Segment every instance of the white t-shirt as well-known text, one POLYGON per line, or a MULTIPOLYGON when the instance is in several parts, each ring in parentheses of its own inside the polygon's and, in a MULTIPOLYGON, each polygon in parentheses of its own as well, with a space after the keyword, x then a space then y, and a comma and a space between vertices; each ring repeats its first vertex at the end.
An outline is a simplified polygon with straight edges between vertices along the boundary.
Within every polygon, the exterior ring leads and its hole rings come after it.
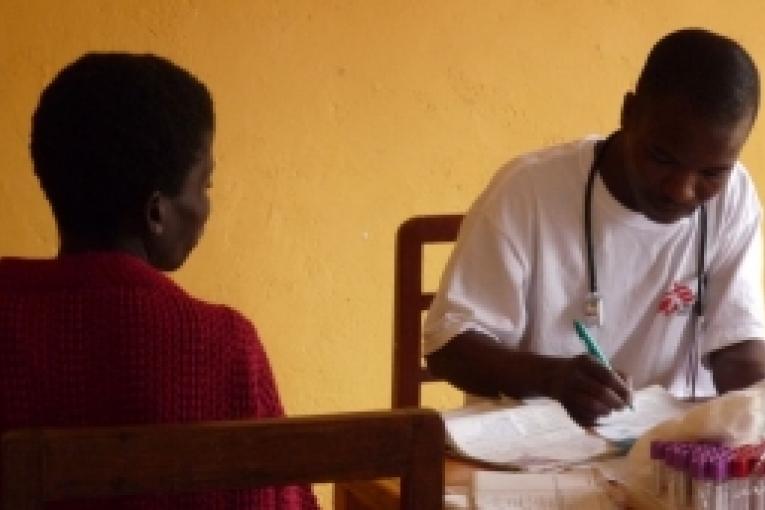
MULTIPOLYGON (((502 167, 468 213, 425 324, 425 351, 431 353, 468 328, 482 332, 513 348, 556 356, 574 356, 585 351, 574 331, 573 320, 583 318, 585 299, 589 290, 583 220, 585 184, 592 163, 596 136, 521 156, 502 167)), ((692 307, 697 287, 698 215, 668 225, 656 223, 622 205, 608 192, 598 175, 594 183, 592 202, 593 241, 599 292, 603 300, 603 325, 593 332, 613 367, 632 376, 636 388, 660 383, 679 396, 687 395, 687 361, 692 338, 692 307)), ((745 339, 764 338, 761 207, 747 170, 738 162, 721 192, 707 204, 707 286, 706 328, 699 341, 701 355, 745 339)), ((697 395, 716 394, 708 369, 700 367, 697 395)))

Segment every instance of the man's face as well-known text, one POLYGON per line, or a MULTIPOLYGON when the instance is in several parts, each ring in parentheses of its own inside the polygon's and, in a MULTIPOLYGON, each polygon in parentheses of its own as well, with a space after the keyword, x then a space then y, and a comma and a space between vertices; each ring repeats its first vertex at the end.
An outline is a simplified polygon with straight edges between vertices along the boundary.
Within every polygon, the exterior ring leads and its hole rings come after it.
POLYGON ((752 112, 735 121, 721 123, 708 120, 695 113, 688 101, 681 97, 669 96, 647 100, 630 95, 626 96, 622 124, 624 143, 624 168, 627 184, 637 209, 648 218, 655 222, 669 224, 691 215, 700 205, 715 196, 725 185, 751 128, 752 112))
POLYGON ((212 145, 211 133, 205 140, 196 160, 189 170, 177 196, 169 196, 161 195, 162 208, 161 223, 162 221, 161 235, 155 238, 150 252, 150 264, 163 271, 171 271, 180 267, 198 242, 210 212, 210 201, 208 196, 213 168, 212 145))

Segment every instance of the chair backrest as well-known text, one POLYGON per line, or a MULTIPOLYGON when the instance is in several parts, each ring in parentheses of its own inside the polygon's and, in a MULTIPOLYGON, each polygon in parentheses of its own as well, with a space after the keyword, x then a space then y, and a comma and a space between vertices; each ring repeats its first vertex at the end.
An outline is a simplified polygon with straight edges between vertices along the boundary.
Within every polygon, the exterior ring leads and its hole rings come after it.
POLYGON ((241 489, 264 485, 356 480, 400 476, 402 485, 402 509, 433 510, 442 508, 444 485, 444 430, 440 416, 433 410, 418 409, 248 421, 212 422, 195 424, 59 429, 33 429, 10 431, 2 437, 3 510, 29 510, 42 508, 42 502, 81 498, 223 489, 241 489))
POLYGON ((423 273, 424 247, 429 244, 454 242, 457 238, 463 217, 461 213, 412 217, 405 221, 397 230, 395 252, 393 349, 392 408, 420 406, 420 389, 422 383, 436 380, 422 363, 422 312, 428 309, 433 299, 433 293, 424 291, 422 287, 423 273))

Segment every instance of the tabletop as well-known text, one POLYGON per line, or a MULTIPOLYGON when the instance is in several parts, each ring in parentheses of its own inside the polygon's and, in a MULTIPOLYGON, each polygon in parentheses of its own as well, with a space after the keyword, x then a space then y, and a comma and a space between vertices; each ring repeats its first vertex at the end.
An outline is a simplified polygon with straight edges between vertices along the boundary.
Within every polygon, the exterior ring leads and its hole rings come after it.
MULTIPOLYGON (((334 485, 334 510, 399 510, 399 480, 394 478, 366 481, 342 482, 334 485)), ((466 499, 473 474, 478 469, 496 469, 467 460, 446 456, 445 461, 446 510, 462 508, 466 508, 466 499), (450 506, 450 498, 455 503, 450 506)), ((614 483, 608 483, 607 491, 616 508, 623 510, 635 510, 646 507, 630 495, 625 488, 614 483)))
MULTIPOLYGON (((399 480, 395 478, 388 478, 368 481, 357 481, 336 483, 334 487, 334 510, 399 510, 399 480)), ((448 491, 461 487, 467 488, 473 472, 481 467, 469 461, 449 457, 445 457, 445 483, 448 491)))

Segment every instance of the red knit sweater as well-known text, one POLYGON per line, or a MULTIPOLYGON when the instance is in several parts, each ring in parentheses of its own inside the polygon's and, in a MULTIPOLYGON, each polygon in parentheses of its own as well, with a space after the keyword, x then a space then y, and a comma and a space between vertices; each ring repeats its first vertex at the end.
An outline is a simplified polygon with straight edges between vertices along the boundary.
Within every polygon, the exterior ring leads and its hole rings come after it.
MULTIPOLYGON (((266 355, 250 322, 230 308, 209 304, 191 297, 170 280, 134 256, 112 253, 91 253, 50 260, 0 259, 0 432, 18 427, 144 424, 282 416, 283 412, 266 355)), ((107 502, 76 502, 48 506, 59 509, 223 509, 298 510, 318 508, 310 490, 298 486, 159 497, 133 497, 107 502)))

